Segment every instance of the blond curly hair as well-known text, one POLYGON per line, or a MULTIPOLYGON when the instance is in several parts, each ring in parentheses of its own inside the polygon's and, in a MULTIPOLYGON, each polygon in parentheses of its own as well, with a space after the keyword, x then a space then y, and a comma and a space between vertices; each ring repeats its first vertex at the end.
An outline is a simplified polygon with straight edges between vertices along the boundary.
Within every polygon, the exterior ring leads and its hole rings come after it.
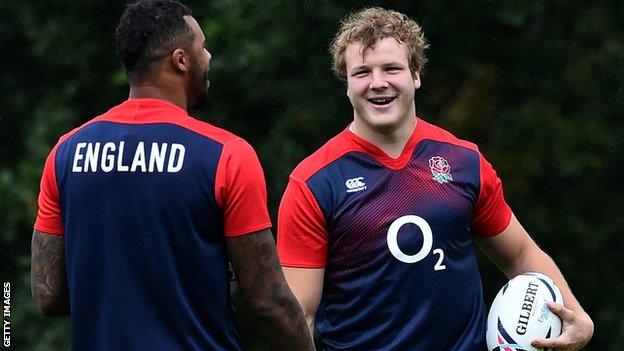
POLYGON ((349 15, 342 20, 340 29, 331 44, 330 50, 333 60, 332 68, 335 74, 342 80, 346 80, 346 66, 344 54, 347 46, 352 43, 359 42, 363 45, 363 54, 374 47, 378 40, 391 37, 408 48, 409 54, 409 66, 412 73, 422 73, 424 66, 427 61, 423 51, 429 47, 424 35, 422 27, 402 13, 377 7, 372 7, 349 15))

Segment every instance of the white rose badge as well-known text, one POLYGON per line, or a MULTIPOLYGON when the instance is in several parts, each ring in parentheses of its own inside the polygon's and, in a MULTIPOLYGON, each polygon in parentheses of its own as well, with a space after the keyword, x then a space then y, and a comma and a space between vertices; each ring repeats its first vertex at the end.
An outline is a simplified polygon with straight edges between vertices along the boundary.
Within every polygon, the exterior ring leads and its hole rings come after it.
POLYGON ((447 161, 447 160, 440 156, 435 156, 429 159, 429 164, 433 176, 433 180, 435 180, 441 184, 447 183, 453 180, 452 176, 450 173, 450 166, 447 161))

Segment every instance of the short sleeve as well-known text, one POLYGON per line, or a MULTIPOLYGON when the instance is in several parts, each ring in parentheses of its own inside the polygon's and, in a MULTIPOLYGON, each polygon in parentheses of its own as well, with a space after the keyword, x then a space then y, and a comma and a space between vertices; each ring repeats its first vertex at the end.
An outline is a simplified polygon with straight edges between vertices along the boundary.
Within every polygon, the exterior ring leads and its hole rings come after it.
POLYGON ((315 198, 304 182, 291 176, 279 207, 278 222, 277 248, 281 264, 286 267, 305 268, 324 268, 327 260, 328 238, 325 219, 315 198))
POLYGON ((48 234, 57 235, 62 235, 64 232, 64 228, 61 215, 59 195, 55 172, 55 158, 57 147, 55 147, 50 153, 47 158, 45 164, 40 183, 40 190, 38 198, 38 211, 34 227, 35 230, 48 234))
POLYGON ((480 154, 480 177, 481 181, 478 201, 472 220, 472 226, 473 230, 477 235, 486 236, 494 236, 506 229, 509 224, 511 217, 511 210, 509 206, 505 201, 502 184, 491 164, 480 154))
POLYGON ((264 174, 257 156, 251 145, 241 139, 236 139, 224 144, 222 152, 217 168, 215 183, 215 195, 217 203, 222 210, 225 236, 230 237, 253 233, 271 227, 267 206, 267 195, 264 174))

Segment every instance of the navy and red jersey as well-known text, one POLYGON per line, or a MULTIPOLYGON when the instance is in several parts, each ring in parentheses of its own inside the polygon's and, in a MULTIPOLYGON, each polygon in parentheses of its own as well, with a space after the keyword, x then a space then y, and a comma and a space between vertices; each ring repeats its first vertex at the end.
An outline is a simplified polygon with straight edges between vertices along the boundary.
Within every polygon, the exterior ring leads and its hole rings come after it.
POLYGON ((474 144, 459 139, 443 130, 418 118, 417 124, 401 155, 395 159, 388 156, 379 148, 346 129, 297 166, 291 175, 279 209, 278 226, 278 250, 283 267, 324 268, 325 272, 321 301, 316 316, 316 327, 328 350, 476 350, 485 350, 485 308, 473 240, 474 235, 493 236, 503 231, 509 223, 512 212, 505 201, 500 180, 474 144))
POLYGON ((241 348, 230 299, 225 239, 262 230, 271 227, 266 204, 267 198, 264 176, 256 154, 250 145, 235 135, 190 117, 185 110, 167 102, 155 99, 130 99, 60 138, 47 159, 42 177, 38 213, 34 229, 44 233, 64 236, 66 265, 69 288, 72 329, 72 349, 78 350, 237 350, 241 348))

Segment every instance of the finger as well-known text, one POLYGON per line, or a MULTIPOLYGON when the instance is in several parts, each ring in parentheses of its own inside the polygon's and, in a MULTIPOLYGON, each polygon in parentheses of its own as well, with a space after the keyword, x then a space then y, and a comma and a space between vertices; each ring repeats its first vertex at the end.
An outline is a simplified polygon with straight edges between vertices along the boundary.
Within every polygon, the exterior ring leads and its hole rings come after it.
POLYGON ((545 338, 534 339, 531 343, 532 346, 536 348, 553 348, 557 350, 565 350, 565 348, 570 344, 566 340, 560 337, 559 338, 555 338, 543 339, 545 338))
POLYGON ((574 313, 563 305, 559 303, 552 302, 548 302, 548 306, 550 310, 556 314, 563 320, 570 320, 574 317, 574 313))

